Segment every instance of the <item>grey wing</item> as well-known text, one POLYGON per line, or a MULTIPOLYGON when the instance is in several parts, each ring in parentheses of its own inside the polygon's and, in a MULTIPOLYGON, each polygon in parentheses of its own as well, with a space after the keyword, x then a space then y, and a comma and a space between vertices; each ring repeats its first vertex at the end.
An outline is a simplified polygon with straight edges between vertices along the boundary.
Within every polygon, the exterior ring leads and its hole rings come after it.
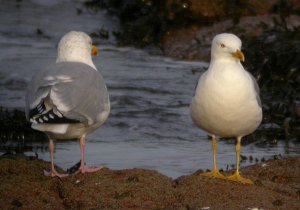
POLYGON ((103 79, 99 72, 84 64, 78 63, 66 63, 57 64, 51 67, 41 76, 37 76, 33 81, 34 87, 30 89, 34 91, 34 97, 29 97, 29 109, 31 110, 40 103, 41 100, 48 100, 48 110, 50 105, 50 109, 55 109, 66 118, 71 119, 90 124, 96 123, 102 120, 101 115, 109 112, 109 96, 103 79))
POLYGON ((25 98, 25 109, 26 119, 29 120, 31 116, 42 112, 41 102, 42 102, 44 98, 46 98, 50 91, 52 85, 54 85, 54 81, 50 81, 44 80, 44 76, 49 69, 50 71, 50 68, 48 68, 43 71, 40 71, 36 74, 34 76, 31 81, 28 85, 25 98))
POLYGON ((101 75, 90 67, 86 65, 82 66, 76 65, 69 65, 64 67, 65 71, 70 71, 67 69, 71 69, 72 73, 77 75, 72 76, 72 81, 65 83, 60 83, 54 86, 51 90, 50 98, 60 111, 67 117, 72 119, 76 119, 82 121, 87 121, 88 124, 92 124, 101 121, 101 114, 109 112, 109 98, 107 90, 105 85, 104 80, 101 75), (78 69, 78 71, 74 71, 74 69, 78 69))
POLYGON ((256 95, 256 99, 260 107, 262 107, 262 105, 260 97, 260 89, 255 78, 254 77, 251 73, 248 73, 250 76, 252 80, 253 85, 255 89, 256 95))

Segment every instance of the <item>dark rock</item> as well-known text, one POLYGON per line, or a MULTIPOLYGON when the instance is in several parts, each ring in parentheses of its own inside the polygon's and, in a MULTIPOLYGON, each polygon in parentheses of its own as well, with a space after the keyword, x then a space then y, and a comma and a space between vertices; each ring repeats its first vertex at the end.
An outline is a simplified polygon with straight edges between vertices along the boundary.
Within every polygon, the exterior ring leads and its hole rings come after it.
POLYGON ((282 206, 283 204, 284 203, 280 200, 275 200, 274 202, 273 200, 273 205, 276 206, 282 206))

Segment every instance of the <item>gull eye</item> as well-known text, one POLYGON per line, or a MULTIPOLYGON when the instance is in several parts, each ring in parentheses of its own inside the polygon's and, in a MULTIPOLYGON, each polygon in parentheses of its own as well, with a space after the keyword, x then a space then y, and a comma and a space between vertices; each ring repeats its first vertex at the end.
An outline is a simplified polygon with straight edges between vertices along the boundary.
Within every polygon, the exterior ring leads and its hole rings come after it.
POLYGON ((220 44, 221 48, 225 48, 225 45, 222 43, 220 44))

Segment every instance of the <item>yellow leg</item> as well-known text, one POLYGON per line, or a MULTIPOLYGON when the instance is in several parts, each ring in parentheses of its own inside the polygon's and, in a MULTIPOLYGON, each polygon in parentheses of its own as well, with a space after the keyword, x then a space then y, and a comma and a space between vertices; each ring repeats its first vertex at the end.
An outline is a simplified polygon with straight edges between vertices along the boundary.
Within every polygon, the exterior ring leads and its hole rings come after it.
POLYGON ((234 174, 226 178, 229 179, 227 180, 239 182, 245 184, 252 184, 250 185, 255 184, 249 179, 247 179, 240 176, 239 171, 239 165, 240 159, 239 161, 240 156, 241 144, 241 137, 239 137, 237 138, 236 151, 236 170, 234 174))
POLYGON ((223 174, 222 175, 219 171, 216 164, 216 157, 217 143, 215 135, 212 136, 212 141, 213 157, 213 171, 209 172, 202 173, 201 175, 204 176, 213 177, 222 179, 226 179, 226 178, 223 174))

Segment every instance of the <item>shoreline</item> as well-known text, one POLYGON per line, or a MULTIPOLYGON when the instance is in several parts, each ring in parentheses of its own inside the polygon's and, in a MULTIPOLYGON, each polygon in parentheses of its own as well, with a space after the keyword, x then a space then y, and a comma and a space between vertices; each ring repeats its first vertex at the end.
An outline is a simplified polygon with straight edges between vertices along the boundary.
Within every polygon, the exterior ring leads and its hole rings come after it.
MULTIPOLYGON (((95 173, 74 175, 64 178, 50 178, 43 175, 43 169, 49 168, 49 163, 32 157, 0 157, 0 175, 2 182, 0 186, 0 209, 7 209, 21 208, 26 209, 140 209, 247 209, 251 208, 266 209, 300 209, 300 156, 267 161, 240 169, 242 175, 253 180, 255 184, 250 186, 228 181, 199 176, 200 170, 193 174, 172 179, 153 170, 138 168, 119 170, 112 170, 105 168, 95 173)), ((231 174, 233 171, 225 171, 226 175, 231 174)))

